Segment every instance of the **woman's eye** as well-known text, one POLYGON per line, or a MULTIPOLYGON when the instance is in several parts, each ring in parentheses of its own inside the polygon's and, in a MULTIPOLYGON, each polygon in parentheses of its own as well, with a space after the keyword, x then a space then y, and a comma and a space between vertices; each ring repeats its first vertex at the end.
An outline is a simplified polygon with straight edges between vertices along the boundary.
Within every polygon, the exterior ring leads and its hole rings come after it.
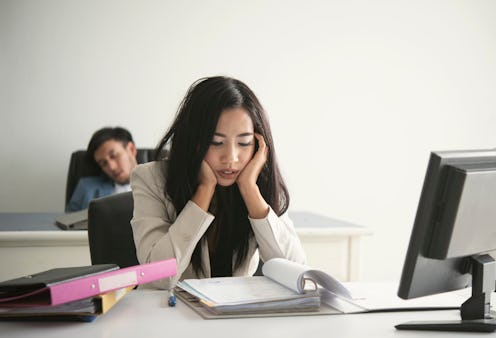
POLYGON ((219 146, 223 144, 221 143, 223 142, 211 141, 211 145, 215 146, 219 146))
POLYGON ((250 142, 240 142, 239 145, 243 147, 247 147, 252 145, 252 143, 250 142))

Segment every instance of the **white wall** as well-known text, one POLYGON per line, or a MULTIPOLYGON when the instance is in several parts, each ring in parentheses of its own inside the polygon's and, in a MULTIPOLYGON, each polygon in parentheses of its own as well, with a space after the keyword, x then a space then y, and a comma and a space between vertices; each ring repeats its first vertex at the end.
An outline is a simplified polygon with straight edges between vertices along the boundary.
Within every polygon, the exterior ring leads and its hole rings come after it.
POLYGON ((496 97, 496 1, 439 1, 370 1, 366 0, 264 1, 134 1, 0 0, 0 142, 1 146, 0 179, 0 212, 63 211, 66 173, 69 157, 73 150, 85 147, 92 132, 103 125, 123 125, 132 131, 139 146, 154 146, 171 121, 179 102, 190 83, 200 77, 221 74, 237 77, 253 88, 269 113, 280 161, 292 194, 292 210, 304 209, 371 227, 376 233, 365 242, 362 273, 365 279, 389 279, 398 278, 415 213, 430 150, 495 147, 496 97))

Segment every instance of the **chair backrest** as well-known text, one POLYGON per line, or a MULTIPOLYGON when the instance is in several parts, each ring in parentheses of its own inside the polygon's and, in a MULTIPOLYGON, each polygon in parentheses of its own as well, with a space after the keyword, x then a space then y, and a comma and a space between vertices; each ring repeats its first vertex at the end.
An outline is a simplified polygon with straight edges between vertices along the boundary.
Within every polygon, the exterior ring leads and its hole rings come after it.
MULTIPOLYGON (((93 161, 89 161, 86 155, 86 150, 79 150, 73 152, 71 155, 68 171, 66 186, 65 206, 68 203, 73 193, 80 178, 87 176, 97 176, 102 174, 102 171, 98 165, 93 161)), ((139 148, 137 151, 137 161, 139 164, 148 162, 154 160, 154 149, 148 148, 139 148)))
POLYGON ((88 214, 88 235, 91 259, 92 264, 96 264, 113 263, 119 265, 121 268, 138 264, 132 229, 130 224, 133 214, 133 199, 132 192, 125 192, 91 200, 89 205, 88 214))

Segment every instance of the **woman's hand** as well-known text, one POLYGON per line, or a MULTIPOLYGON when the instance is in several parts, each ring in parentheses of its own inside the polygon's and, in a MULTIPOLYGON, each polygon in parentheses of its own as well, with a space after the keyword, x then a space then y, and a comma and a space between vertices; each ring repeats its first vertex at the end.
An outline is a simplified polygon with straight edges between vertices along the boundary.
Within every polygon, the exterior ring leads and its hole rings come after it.
POLYGON ((202 209, 207 212, 211 201, 214 194, 217 181, 215 174, 208 163, 203 160, 201 164, 200 170, 198 176, 198 186, 196 191, 191 200, 202 209))
POLYGON ((268 149, 262 135, 255 133, 254 136, 256 137, 259 146, 257 151, 250 161, 240 173, 237 179, 237 183, 248 210, 249 216, 254 219, 261 219, 267 216, 269 210, 269 206, 262 196, 256 183, 259 175, 263 167, 267 160, 268 149))
POLYGON ((255 186, 259 175, 267 159, 268 149, 265 142, 264 138, 261 134, 255 133, 254 135, 258 142, 258 150, 250 161, 240 173, 237 179, 237 183, 240 188, 242 187, 246 188, 255 186))
POLYGON ((214 172, 208 163, 204 160, 203 160, 201 164, 200 170, 198 175, 198 179, 199 185, 202 185, 210 187, 215 187, 217 184, 217 179, 214 172))

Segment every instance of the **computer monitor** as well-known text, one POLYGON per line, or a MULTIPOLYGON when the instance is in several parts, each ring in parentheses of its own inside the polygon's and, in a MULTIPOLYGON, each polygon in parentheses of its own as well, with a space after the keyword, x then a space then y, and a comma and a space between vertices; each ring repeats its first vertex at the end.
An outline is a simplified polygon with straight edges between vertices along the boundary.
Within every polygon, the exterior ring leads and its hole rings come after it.
POLYGON ((466 288, 472 286, 472 296, 461 307, 461 320, 454 322, 413 322, 397 325, 397 329, 474 331, 495 331, 496 322, 490 318, 490 297, 495 288, 496 272, 494 259, 488 252, 496 249, 496 150, 492 150, 468 150, 432 152, 430 158, 404 264, 398 292, 399 298, 408 299, 466 288))

